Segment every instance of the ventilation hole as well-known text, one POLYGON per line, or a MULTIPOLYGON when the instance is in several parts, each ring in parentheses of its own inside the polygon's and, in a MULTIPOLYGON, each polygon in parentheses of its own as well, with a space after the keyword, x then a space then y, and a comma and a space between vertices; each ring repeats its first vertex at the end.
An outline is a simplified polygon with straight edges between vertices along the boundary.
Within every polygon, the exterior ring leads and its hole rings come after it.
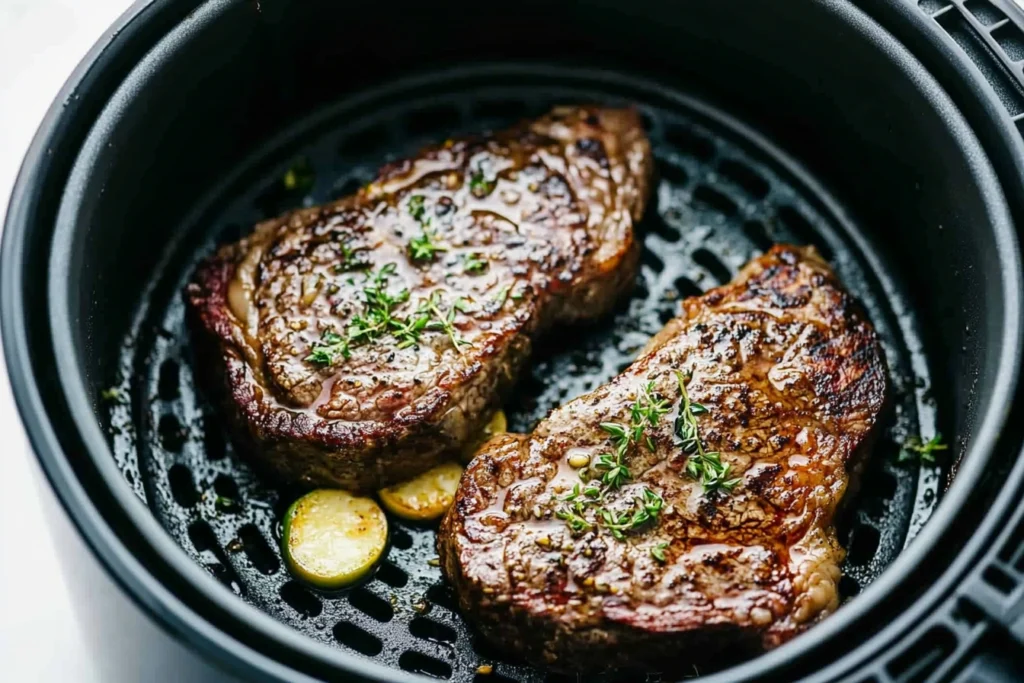
POLYGON ((372 657, 378 655, 383 649, 383 645, 380 639, 351 623, 344 621, 340 621, 334 627, 333 634, 337 642, 354 650, 366 656, 372 657))
POLYGON ((828 245, 821 243, 815 230, 807 219, 793 207, 783 206, 777 210, 777 218, 782 227, 791 234, 796 241, 803 244, 816 246, 820 254, 828 261, 833 260, 833 253, 828 245))
POLYGON ((733 160, 724 160, 719 165, 717 170, 719 174, 742 189, 753 198, 760 199, 766 196, 770 189, 769 182, 748 166, 733 160))
POLYGON ((157 391, 159 399, 166 401, 171 401, 180 397, 180 388, 179 367, 177 362, 173 360, 165 360, 160 366, 157 391))
POLYGON ((234 500, 239 499, 239 491, 236 483, 229 475, 221 474, 214 479, 214 489, 217 495, 234 500))
POLYGON ((408 532, 401 528, 396 526, 391 529, 391 544, 392 546, 401 550, 407 550, 413 546, 413 538, 408 532))
POLYGON ((225 474, 219 474, 215 479, 213 485, 214 492, 216 495, 215 505, 218 510, 224 512, 237 512, 241 507, 241 499, 238 487, 233 478, 225 474))
POLYGON ((179 464, 175 464, 168 470, 168 481, 172 495, 177 504, 185 508, 192 508, 198 501, 198 493, 195 487, 191 472, 186 466, 179 464))
POLYGON ((215 461, 223 459, 226 454, 226 443, 223 434, 217 424, 216 419, 211 416, 205 416, 203 420, 204 428, 203 440, 205 453, 208 460, 215 461))
POLYGON ((385 623, 390 622, 394 615, 394 610, 390 603, 386 600, 372 593, 364 588, 357 588, 350 593, 348 598, 351 605, 368 616, 380 622, 385 623))
POLYGON ((865 484, 859 495, 861 501, 859 507, 870 517, 874 519, 880 519, 888 513, 890 502, 896 494, 898 483, 893 476, 885 472, 874 472, 872 477, 864 477, 865 484))
POLYGON ((406 128, 414 137, 428 134, 443 135, 458 129, 462 119, 461 112, 453 106, 442 105, 417 111, 406 119, 406 128))
POLYGON ((449 644, 454 643, 457 639, 457 634, 455 630, 448 626, 424 617, 416 617, 409 623, 409 629, 413 636, 434 642, 445 644, 449 644))
POLYGON ((880 538, 878 530, 873 527, 863 524, 859 524, 853 530, 851 542, 847 561, 854 565, 861 566, 867 566, 871 561, 878 547, 880 538))
POLYGON ((511 121, 526 118, 529 114, 532 107, 524 100, 485 100, 476 105, 473 117, 488 120, 511 121))
POLYGON ((191 524, 188 528, 188 536, 193 546, 200 556, 200 561, 220 582, 239 595, 244 595, 246 591, 243 585, 228 562, 226 556, 209 524, 202 519, 191 524))
POLYGON ((887 672, 902 683, 915 683, 926 680, 938 667, 946 659, 954 652, 957 646, 957 638, 947 627, 933 626, 904 651, 889 662, 886 667, 887 672))
POLYGON ((177 418, 177 417, 171 414, 162 415, 158 424, 158 434, 160 442, 163 448, 171 452, 177 453, 181 451, 186 440, 185 430, 177 418))
POLYGON ((715 144, 709 139, 696 133, 692 129, 679 126, 672 126, 666 133, 666 141, 678 151, 706 161, 711 159, 715 154, 715 144))
POLYGON ((930 14, 933 14, 949 6, 949 2, 946 0, 920 0, 919 7, 924 11, 930 14))
POLYGON ((268 576, 276 573, 280 567, 277 555, 264 538, 262 534, 254 524, 248 524, 239 529, 239 537, 242 542, 244 552, 254 567, 263 574, 268 576))
POLYGON ((692 257, 695 263, 706 269, 714 280, 719 284, 724 284, 730 281, 732 277, 729 269, 721 262, 717 256, 710 251, 704 248, 700 248, 693 252, 692 257))
POLYGON ((284 603, 285 603, 305 618, 315 618, 323 612, 323 606, 321 600, 305 587, 296 581, 288 581, 280 587, 279 594, 284 603))
POLYGON ((853 597, 859 594, 861 587, 858 581, 849 575, 842 575, 839 582, 839 592, 842 597, 847 598, 853 597))
POLYGON ((991 4, 991 0, 965 0, 964 5, 978 20, 983 26, 990 26, 1006 18, 1005 14, 991 4))
POLYGON ((1020 31, 1014 24, 1007 24, 994 30, 991 34, 1010 59, 1014 61, 1019 61, 1024 59, 1024 37, 1021 36, 1020 31))
POLYGON ((401 569, 389 561, 383 561, 380 565, 376 574, 376 577, 388 585, 394 588, 400 588, 405 586, 408 581, 408 575, 401 569))
POLYGON ((994 588, 1005 594, 1011 593, 1016 586, 1016 581, 1005 571, 997 565, 991 565, 984 570, 983 575, 983 579, 994 588))
POLYGON ((729 216, 735 215, 739 209, 738 205, 730 198, 721 192, 715 189, 705 185, 700 185, 694 191, 692 197, 694 207, 706 210, 712 210, 724 215, 729 216))
POLYGON ((662 272, 664 268, 664 263, 660 257, 652 250, 645 245, 642 251, 641 258, 641 262, 646 266, 650 268, 653 272, 658 273, 662 272))
POLYGON ((687 277, 679 277, 674 281, 673 285, 680 299, 701 295, 703 292, 699 286, 687 277))
POLYGON ((898 489, 898 482, 893 475, 883 472, 878 472, 876 476, 872 477, 870 487, 872 495, 876 495, 889 500, 895 496, 898 489))
POLYGON ((668 183, 674 188, 684 187, 689 179, 687 171, 679 164, 668 163, 660 164, 659 172, 660 178, 668 183))
POLYGON ((750 220, 743 223, 743 232, 759 251, 765 252, 769 250, 773 243, 767 232, 765 225, 761 221, 755 220, 750 220))
POLYGON ((679 226, 681 219, 677 211, 670 210, 663 216, 652 212, 652 216, 649 220, 650 230, 667 242, 673 243, 680 240, 682 231, 679 226))
MULTIPOLYGON (((970 26, 966 18, 957 12, 947 12, 938 16, 936 20, 939 24, 968 56, 975 64, 987 64, 992 56, 988 47, 978 40, 974 28, 970 26)), ((982 74, 989 83, 1010 115, 1014 117, 1024 112, 1024 97, 1017 82, 1005 69, 983 69, 982 74)))
POLYGON ((452 673, 452 669, 450 665, 440 660, 415 651, 406 651, 399 659, 399 667, 407 672, 423 674, 434 678, 447 679, 451 677, 452 673))
POLYGON ((389 148, 391 136, 385 124, 378 124, 366 128, 348 138, 339 149, 339 155, 345 157, 358 158, 367 156, 376 152, 382 148, 389 148))
POLYGON ((435 584, 427 590, 426 596, 430 603, 437 605, 450 611, 456 611, 457 607, 457 602, 452 592, 448 586, 444 584, 435 584))
POLYGON ((985 616, 984 612, 976 605, 963 597, 959 597, 956 602, 952 611, 953 618, 958 621, 973 626, 984 620, 985 616))
POLYGON ((350 176, 330 191, 330 195, 331 199, 339 199, 353 195, 362 187, 363 183, 360 177, 350 176))

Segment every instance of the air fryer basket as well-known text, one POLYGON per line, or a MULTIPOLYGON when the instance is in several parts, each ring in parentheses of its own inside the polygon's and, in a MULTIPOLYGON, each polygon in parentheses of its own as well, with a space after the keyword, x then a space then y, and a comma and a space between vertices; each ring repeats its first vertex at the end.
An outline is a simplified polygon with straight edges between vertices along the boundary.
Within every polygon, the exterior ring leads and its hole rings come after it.
MULTIPOLYGON (((507 406, 510 429, 525 432, 557 406, 613 378, 679 309, 679 299, 731 280, 742 265, 775 242, 815 244, 867 308, 883 340, 892 377, 895 409, 867 473, 842 537, 849 552, 843 584, 844 597, 852 597, 883 570, 926 521, 938 499, 939 471, 896 464, 897 445, 907 434, 935 434, 935 406, 924 348, 909 301, 880 267, 882 261, 856 226, 847 221, 834 201, 786 157, 723 115, 669 90, 610 72, 505 65, 441 71, 352 96, 309 124, 300 124, 253 161, 253 179, 231 184, 198 222, 214 240, 236 240, 257 222, 300 204, 314 204, 351 193, 371 180, 380 160, 411 153, 430 141, 504 126, 567 101, 641 105, 659 165, 655 207, 643 224, 643 264, 633 296, 610 321, 539 351, 529 375, 507 406), (291 159, 301 158, 316 171, 316 186, 307 195, 286 191, 281 179, 291 159)), ((281 516, 297 494, 273 489, 233 453, 215 413, 197 391, 181 293, 199 255, 211 252, 210 244, 169 255, 166 270, 158 270, 125 342, 116 392, 132 399, 125 405, 110 402, 116 457, 134 490, 181 545, 231 590, 318 641, 339 644, 403 669, 461 681, 472 679, 478 666, 499 661, 498 672, 517 680, 543 680, 544 674, 511 664, 479 643, 456 612, 438 568, 427 563, 436 555, 433 530, 391 521, 392 545, 374 580, 348 591, 327 595, 313 593, 289 577, 278 558, 281 516)))
MULTIPOLYGON (((846 2, 748 3, 739 12, 720 3, 599 0, 583 8, 563 2, 523 2, 512 8, 453 1, 443 11, 400 2, 351 14, 337 3, 262 2, 210 2, 185 17, 136 63, 106 65, 127 70, 95 110, 83 142, 68 158, 52 242, 39 237, 26 246, 18 286, 25 339, 50 420, 90 497, 121 539, 196 617, 297 670, 324 676, 343 671, 390 680, 412 672, 449 680, 562 680, 509 658, 479 640, 458 613, 435 565, 434 531, 393 520, 388 557, 368 582, 342 593, 320 594, 290 579, 279 558, 280 516, 297 493, 257 478, 234 452, 193 374, 181 292, 198 258, 269 216, 350 193, 367 181, 378 164, 450 135, 497 128, 561 102, 633 103, 640 108, 657 157, 656 196, 642 225, 643 264, 634 295, 606 322, 543 347, 506 408, 513 430, 528 430, 552 408, 610 379, 678 309, 679 299, 728 281, 747 260, 777 241, 815 244, 863 303, 883 338, 895 399, 860 492, 842 518, 841 537, 847 550, 840 611, 797 641, 727 674, 732 679, 772 674, 794 679, 850 650, 911 606, 954 561, 948 549, 964 544, 1011 470, 1019 430, 1005 429, 1019 365, 1020 256, 1011 221, 1020 189, 1004 191, 989 154, 1004 177, 1019 169, 1008 149, 992 149, 995 128, 978 137, 931 74, 865 15, 846 2), (907 435, 945 433, 958 467, 930 468, 896 463, 898 445, 907 435), (307 194, 286 190, 280 177, 298 157, 309 161, 317 180, 307 194), (322 27, 344 27, 338 40, 322 27)), ((926 0, 911 18, 870 6, 903 30, 906 41, 953 10, 971 31, 984 24, 976 2, 954 5, 926 0)), ((937 667, 920 651, 878 676, 919 678, 937 667)), ((955 629, 935 636, 946 656, 959 647, 955 629)), ((962 107, 984 124, 987 108, 972 101, 962 107)), ((150 25, 164 20, 173 2, 149 11, 150 25)), ((4 312, 5 341, 13 340, 9 307, 4 312)), ((981 621, 968 607, 967 631, 981 621)))

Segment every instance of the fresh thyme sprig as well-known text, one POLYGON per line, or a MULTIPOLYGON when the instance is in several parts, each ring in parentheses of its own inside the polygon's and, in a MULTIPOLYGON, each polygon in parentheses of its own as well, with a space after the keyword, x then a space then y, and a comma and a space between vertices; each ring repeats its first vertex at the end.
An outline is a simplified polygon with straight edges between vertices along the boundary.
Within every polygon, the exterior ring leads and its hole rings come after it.
POLYGON ((410 198, 408 205, 410 213, 414 219, 424 225, 429 224, 429 218, 426 218, 425 199, 424 195, 415 195, 410 198))
POLYGON ((665 541, 660 542, 650 549, 651 556, 660 563, 666 563, 664 552, 669 547, 669 542, 665 541))
POLYGON ((364 253, 364 249, 358 248, 355 249, 349 246, 347 242, 339 245, 341 261, 333 266, 335 273, 338 273, 368 268, 373 264, 367 259, 361 258, 359 255, 364 253))
POLYGON ((404 322, 394 316, 394 309, 409 299, 409 289, 403 289, 395 294, 390 294, 387 289, 387 279, 396 273, 395 263, 388 263, 375 273, 369 275, 367 284, 363 289, 365 303, 364 312, 353 317, 348 332, 348 343, 353 345, 372 341, 384 335, 390 330, 401 326, 404 322))
POLYGON ((437 253, 447 251, 446 247, 434 243, 432 233, 424 226, 420 234, 409 241, 408 245, 410 257, 413 261, 432 261, 437 253))
POLYGON ((654 443, 647 429, 656 426, 661 416, 669 412, 669 402, 654 393, 653 381, 641 387, 630 409, 630 425, 609 422, 599 425, 609 435, 615 447, 615 452, 598 455, 589 469, 600 475, 600 488, 592 482, 582 489, 577 483, 571 493, 561 499, 564 504, 555 510, 556 517, 565 520, 571 531, 578 533, 589 530, 596 524, 606 529, 617 539, 622 540, 626 532, 634 530, 657 518, 663 506, 662 498, 646 486, 642 487, 640 496, 632 501, 630 509, 618 510, 602 505, 606 494, 627 484, 634 477, 625 460, 631 448, 642 443, 650 450, 654 451, 654 443), (583 515, 588 507, 593 507, 595 522, 591 522, 583 515))
POLYGON ((675 372, 681 395, 680 412, 675 424, 675 433, 680 440, 679 444, 685 453, 689 455, 685 468, 688 475, 700 482, 705 493, 712 493, 718 491, 731 492, 740 481, 740 478, 728 478, 730 465, 721 463, 720 453, 716 451, 705 451, 704 444, 699 432, 696 416, 709 412, 704 406, 698 403, 691 402, 686 389, 686 380, 681 373, 675 372))
POLYGON ((669 412, 669 402, 653 393, 653 381, 641 387, 636 399, 630 409, 631 421, 629 426, 616 423, 602 423, 600 427, 610 435, 616 448, 614 453, 598 455, 593 468, 603 473, 602 482, 607 486, 617 488, 631 479, 632 475, 625 463, 625 458, 631 446, 643 441, 650 451, 654 452, 654 443, 649 433, 645 434, 647 428, 656 426, 661 416, 669 412))
POLYGON ((489 262, 485 259, 480 258, 479 254, 473 252, 464 255, 462 260, 464 272, 471 274, 477 274, 482 273, 489 267, 489 262))
POLYGON ((481 198, 489 194, 492 190, 494 186, 495 182, 489 182, 482 171, 476 170, 471 175, 469 186, 470 191, 476 198, 481 198))
POLYGON ((291 165, 286 171, 282 178, 282 183, 286 190, 306 192, 312 187, 315 182, 315 173, 309 161, 304 157, 298 157, 293 161, 291 165))
POLYGON ((906 439, 902 445, 898 458, 898 462, 906 462, 918 458, 923 462, 934 464, 936 460, 934 453, 937 451, 943 451, 948 449, 948 445, 942 442, 942 435, 937 433, 930 439, 924 442, 920 436, 911 436, 906 439))
POLYGON ((304 360, 323 366, 333 365, 339 357, 349 359, 352 347, 372 342, 390 333, 395 339, 400 350, 417 345, 424 331, 442 331, 448 336, 456 350, 461 354, 461 347, 469 344, 453 325, 456 312, 470 313, 472 309, 464 298, 455 299, 446 312, 441 310, 442 302, 440 292, 436 291, 428 298, 422 301, 412 314, 406 317, 399 316, 394 309, 410 300, 409 289, 403 289, 395 293, 388 292, 388 279, 398 271, 395 263, 388 263, 375 272, 369 273, 363 289, 364 308, 362 312, 352 317, 344 336, 332 330, 324 331, 320 339, 313 342, 310 352, 304 360))
POLYGON ((469 311, 467 302, 461 297, 454 300, 446 313, 441 310, 439 306, 441 299, 440 291, 435 290, 427 300, 423 302, 418 310, 419 315, 428 314, 431 318, 426 325, 426 329, 444 331, 451 341, 454 348, 461 354, 461 346, 469 344, 453 325, 456 311, 463 312, 469 311))
POLYGON ((304 359, 318 365, 327 366, 332 365, 339 355, 347 359, 350 355, 348 340, 335 332, 327 329, 322 335, 321 339, 313 342, 310 354, 304 359))

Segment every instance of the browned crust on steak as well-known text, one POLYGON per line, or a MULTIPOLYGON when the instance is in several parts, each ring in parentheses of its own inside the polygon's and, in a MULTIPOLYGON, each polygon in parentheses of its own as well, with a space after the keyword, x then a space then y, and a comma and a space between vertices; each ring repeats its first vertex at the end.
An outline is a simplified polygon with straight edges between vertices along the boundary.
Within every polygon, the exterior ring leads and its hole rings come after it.
POLYGON ((876 333, 814 249, 778 246, 748 264, 734 282, 683 302, 683 314, 665 327, 627 370, 606 385, 555 410, 531 435, 502 434, 483 445, 463 476, 454 504, 445 517, 437 540, 443 571, 455 588, 461 609, 491 641, 536 663, 568 671, 634 666, 675 670, 711 660, 725 646, 734 658, 785 642, 837 608, 842 551, 833 526, 834 514, 864 456, 887 396, 888 371, 876 333), (554 513, 580 477, 568 464, 569 455, 595 456, 614 449, 600 422, 630 423, 629 406, 649 381, 657 395, 671 400, 674 409, 650 429, 655 451, 634 447, 627 459, 635 480, 606 494, 603 505, 614 510, 628 506, 644 485, 665 500, 659 518, 618 540, 599 527, 574 535, 554 513), (691 399, 709 409, 697 419, 707 450, 719 452, 740 482, 731 493, 707 493, 685 473, 686 456, 672 433, 680 402, 676 371, 692 377, 686 386, 691 399), (663 564, 650 551, 666 542, 663 564))
POLYGON ((649 145, 635 110, 564 106, 541 118, 487 137, 452 140, 382 168, 377 179, 357 194, 324 206, 298 210, 258 225, 251 236, 221 249, 199 267, 186 293, 202 370, 232 424, 237 443, 278 480, 366 490, 408 479, 456 453, 480 431, 520 371, 536 337, 555 325, 590 320, 605 314, 634 281, 639 249, 632 229, 645 207, 652 165, 649 145), (445 332, 424 331, 417 345, 403 349, 390 333, 370 343, 353 345, 350 356, 323 368, 306 359, 326 332, 345 334, 363 307, 368 274, 394 267, 386 285, 388 293, 410 292, 395 311, 408 319, 423 302, 435 295, 446 313, 460 296, 469 311, 457 310, 452 324, 468 345, 456 349, 445 332), (443 250, 434 260, 414 261, 409 254, 409 241, 426 227, 443 250), (353 250, 366 269, 345 269, 345 249, 353 250), (470 272, 464 265, 471 256, 486 259, 484 272, 470 272), (423 212, 417 217, 413 197, 422 197, 423 212))

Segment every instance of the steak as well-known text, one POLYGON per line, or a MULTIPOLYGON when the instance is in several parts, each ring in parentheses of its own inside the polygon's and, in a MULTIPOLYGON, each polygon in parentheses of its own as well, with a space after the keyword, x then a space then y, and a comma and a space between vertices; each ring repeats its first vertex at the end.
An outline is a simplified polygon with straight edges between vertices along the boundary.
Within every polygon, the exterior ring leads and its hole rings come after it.
POLYGON ((781 644, 837 609, 842 550, 832 523, 837 509, 860 468, 887 397, 888 371, 875 330, 814 249, 778 246, 748 264, 733 282, 682 302, 682 313, 653 338, 635 362, 611 382, 555 410, 529 435, 501 434, 484 443, 462 477, 454 504, 444 518, 437 542, 442 566, 462 609, 488 639, 536 664, 567 671, 628 667, 674 669, 708 661, 726 646, 732 659, 781 644))
POLYGON ((186 291, 201 373, 229 419, 236 443, 278 481, 367 491, 415 476, 472 444, 522 369, 535 339, 552 327, 588 321, 604 315, 635 281, 639 249, 633 227, 645 210, 653 159, 638 113, 632 110, 584 106, 557 108, 545 116, 493 135, 448 141, 383 167, 374 181, 354 195, 320 207, 298 210, 257 225, 251 236, 224 247, 200 265, 186 291))

